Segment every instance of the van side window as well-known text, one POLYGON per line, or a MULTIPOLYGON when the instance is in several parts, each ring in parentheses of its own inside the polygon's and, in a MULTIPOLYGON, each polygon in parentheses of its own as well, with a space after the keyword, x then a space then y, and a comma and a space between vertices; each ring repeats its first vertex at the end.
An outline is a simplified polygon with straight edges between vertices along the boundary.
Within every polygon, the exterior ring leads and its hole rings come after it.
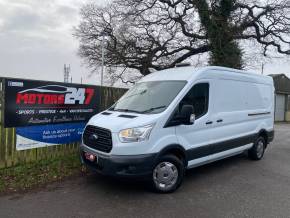
POLYGON ((186 104, 193 105, 194 109, 194 114, 195 112, 196 119, 202 116, 207 113, 208 109, 209 95, 209 84, 207 83, 199 83, 195 85, 194 85, 191 89, 181 101, 179 105, 179 109, 181 109, 182 105, 186 104))

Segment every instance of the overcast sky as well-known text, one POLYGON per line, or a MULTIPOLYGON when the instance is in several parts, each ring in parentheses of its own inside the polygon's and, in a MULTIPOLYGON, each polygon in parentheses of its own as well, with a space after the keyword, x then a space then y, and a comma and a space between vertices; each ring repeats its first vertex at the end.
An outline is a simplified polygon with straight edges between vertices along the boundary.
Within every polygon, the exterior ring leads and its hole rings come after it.
MULTIPOLYGON (((82 62, 77 55, 78 41, 72 37, 72 28, 78 24, 79 20, 79 9, 81 5, 90 1, 86 0, 0 0, 0 76, 4 76, 37 79, 46 80, 63 81, 63 65, 66 63, 71 65, 71 71, 74 82, 79 82, 82 76, 85 82, 97 83, 97 76, 89 77, 89 71, 81 64, 82 62)), ((96 0, 103 3, 103 0, 96 0)))
MULTIPOLYGON (((82 61, 77 55, 78 41, 72 37, 72 28, 78 24, 79 20, 79 9, 81 5, 92 0, 0 0, 0 76, 4 76, 59 81, 63 81, 63 65, 66 63, 71 65, 73 82, 79 82, 82 76, 84 83, 98 84, 99 80, 97 75, 90 77, 89 70, 82 66, 82 61)), ((284 73, 290 76, 290 63, 285 59, 279 59, 265 65, 265 74, 274 73, 284 73)), ((105 4, 107 0, 93 0, 101 4, 105 4)), ((260 70, 257 68, 252 70, 260 70)))

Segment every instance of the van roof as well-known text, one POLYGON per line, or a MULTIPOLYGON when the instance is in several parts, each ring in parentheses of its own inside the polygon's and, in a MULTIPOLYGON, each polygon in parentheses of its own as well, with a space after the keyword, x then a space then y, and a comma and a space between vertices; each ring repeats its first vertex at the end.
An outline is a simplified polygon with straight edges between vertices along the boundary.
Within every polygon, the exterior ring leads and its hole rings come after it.
POLYGON ((273 79, 269 76, 262 75, 252 72, 223 67, 215 66, 210 66, 197 68, 192 66, 188 66, 186 67, 182 67, 172 68, 155 72, 148 75, 142 78, 139 82, 154 81, 174 80, 178 80, 189 81, 193 79, 212 78, 216 78, 239 79, 244 80, 258 81, 262 83, 273 84, 273 79), (212 71, 217 71, 217 73, 212 74, 212 71))
POLYGON ((172 68, 154 72, 142 78, 139 82, 150 81, 154 81, 173 80, 189 80, 190 78, 199 68, 196 68, 191 66, 188 66, 184 67, 180 67, 172 68))

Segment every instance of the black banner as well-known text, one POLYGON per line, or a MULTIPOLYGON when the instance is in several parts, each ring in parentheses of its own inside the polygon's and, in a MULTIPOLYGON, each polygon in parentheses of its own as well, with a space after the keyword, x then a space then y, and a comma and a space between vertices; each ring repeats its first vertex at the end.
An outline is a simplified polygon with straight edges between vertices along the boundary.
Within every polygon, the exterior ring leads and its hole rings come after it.
POLYGON ((92 116, 97 113, 99 109, 100 95, 99 87, 86 85, 63 83, 14 79, 5 79, 5 119, 4 123, 5 127, 12 127, 27 126, 47 124, 67 123, 76 122, 86 122, 92 116))

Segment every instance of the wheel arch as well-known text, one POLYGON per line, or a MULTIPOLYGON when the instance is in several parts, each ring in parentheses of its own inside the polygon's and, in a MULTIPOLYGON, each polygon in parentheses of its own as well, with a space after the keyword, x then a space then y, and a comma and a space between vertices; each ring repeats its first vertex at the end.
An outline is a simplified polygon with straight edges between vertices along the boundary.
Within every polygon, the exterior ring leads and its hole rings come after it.
POLYGON ((185 168, 188 164, 188 160, 187 156, 186 151, 181 145, 177 144, 172 144, 165 147, 158 153, 156 157, 156 161, 162 156, 166 155, 167 154, 172 154, 179 158, 179 159, 183 160, 185 168))
POLYGON ((269 140, 268 134, 268 131, 264 129, 261 129, 258 133, 258 137, 262 136, 265 140, 266 144, 267 147, 269 140))

